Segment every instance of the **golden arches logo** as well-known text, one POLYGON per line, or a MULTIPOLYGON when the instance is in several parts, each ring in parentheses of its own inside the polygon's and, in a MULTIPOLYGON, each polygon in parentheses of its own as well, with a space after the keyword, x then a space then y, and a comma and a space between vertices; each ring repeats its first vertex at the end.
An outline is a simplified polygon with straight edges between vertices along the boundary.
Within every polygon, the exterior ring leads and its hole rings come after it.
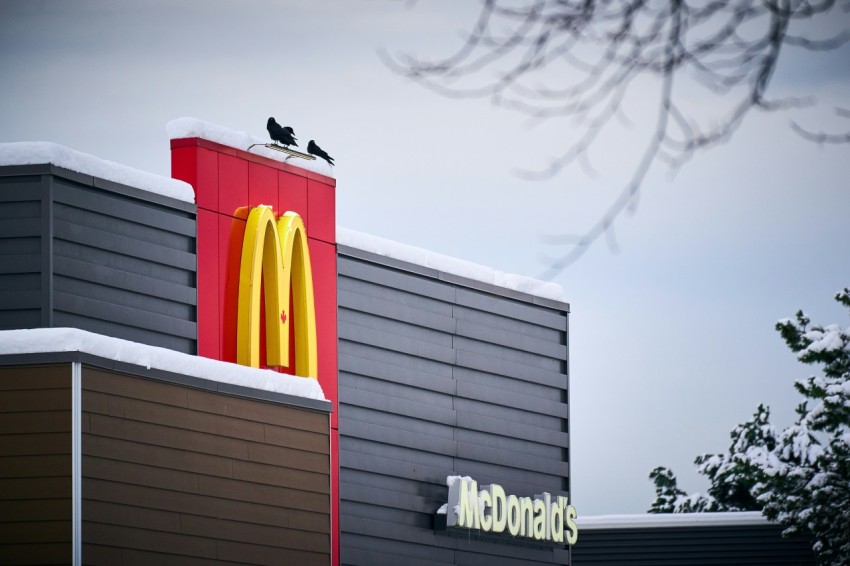
POLYGON ((251 210, 248 216, 242 249, 238 295, 237 348, 237 363, 258 368, 260 364, 260 295, 264 286, 266 334, 266 366, 290 366, 290 324, 294 324, 295 362, 295 375, 317 379, 317 345, 315 307, 311 263, 304 223, 298 213, 286 212, 276 220, 271 207, 261 205, 251 210), (291 289, 292 293, 292 313, 288 313, 291 289))

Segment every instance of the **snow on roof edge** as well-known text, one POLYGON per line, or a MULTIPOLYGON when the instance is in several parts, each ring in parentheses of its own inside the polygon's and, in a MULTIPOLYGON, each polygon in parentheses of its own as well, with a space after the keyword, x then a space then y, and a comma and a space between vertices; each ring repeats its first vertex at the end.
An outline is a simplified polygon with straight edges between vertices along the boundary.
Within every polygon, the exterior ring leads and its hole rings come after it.
POLYGON ((0 331, 0 355, 29 354, 63 352, 81 352, 121 362, 238 386, 322 401, 327 401, 318 380, 293 376, 182 353, 164 348, 146 345, 73 328, 41 328, 0 331))
POLYGON ((759 511, 742 512, 683 513, 638 514, 626 515, 580 516, 575 520, 579 530, 623 529, 628 528, 663 528, 703 526, 731 526, 762 525, 770 523, 759 511))
POLYGON ((12 142, 10 143, 0 143, 0 165, 34 165, 48 163, 83 174, 93 176, 194 204, 194 190, 188 183, 134 168, 85 153, 51 142, 12 142))
MULTIPOLYGON (((265 144, 272 141, 268 138, 257 138, 244 131, 232 130, 226 127, 191 117, 182 117, 169 121, 166 125, 166 131, 170 139, 192 138, 196 137, 245 151, 253 144, 265 144)), ((312 160, 299 159, 286 161, 287 156, 283 153, 266 148, 262 145, 258 145, 249 152, 255 154, 330 177, 335 178, 333 168, 321 159, 312 160)))
POLYGON ((566 302, 563 288, 558 284, 520 275, 504 273, 478 264, 368 234, 338 226, 336 227, 337 242, 343 245, 397 260, 403 261, 481 282, 535 296, 560 302, 566 302))

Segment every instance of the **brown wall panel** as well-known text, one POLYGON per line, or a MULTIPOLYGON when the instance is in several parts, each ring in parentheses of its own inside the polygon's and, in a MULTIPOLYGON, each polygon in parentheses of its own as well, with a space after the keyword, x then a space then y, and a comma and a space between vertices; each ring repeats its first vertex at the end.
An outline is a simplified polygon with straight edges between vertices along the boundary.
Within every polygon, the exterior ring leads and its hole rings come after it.
POLYGON ((148 380, 83 366, 83 419, 89 427, 82 440, 84 561, 108 563, 114 549, 121 548, 121 564, 205 564, 233 562, 263 564, 328 564, 330 547, 330 505, 329 414, 280 404, 194 389, 179 384, 148 380))
POLYGON ((67 364, 0 367, 0 564, 60 564, 70 562, 72 533, 71 516, 71 365, 67 364))

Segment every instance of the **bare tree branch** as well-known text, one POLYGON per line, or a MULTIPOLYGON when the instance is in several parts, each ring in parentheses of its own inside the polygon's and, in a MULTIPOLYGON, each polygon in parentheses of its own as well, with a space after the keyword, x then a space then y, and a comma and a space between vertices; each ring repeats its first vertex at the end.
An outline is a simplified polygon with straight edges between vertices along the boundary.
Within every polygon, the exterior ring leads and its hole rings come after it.
MULTIPOLYGON (((645 177, 656 162, 675 170, 701 150, 727 142, 752 111, 772 111, 812 103, 808 98, 771 101, 765 97, 784 46, 813 51, 833 50, 850 41, 848 29, 827 37, 811 37, 788 33, 793 24, 850 10, 850 0, 538 0, 519 2, 512 0, 483 0, 480 12, 460 48, 446 58, 433 60, 380 53, 390 69, 443 95, 453 97, 487 97, 495 104, 527 115, 532 121, 567 118, 582 125, 583 132, 540 170, 518 172, 526 179, 550 179, 575 163, 591 170, 587 153, 613 123, 613 119, 624 120, 623 101, 636 87, 636 78, 654 75, 661 79, 654 130, 626 184, 601 218, 582 234, 559 240, 569 242, 567 251, 552 261, 544 276, 553 278, 585 253, 588 248, 611 229, 622 211, 635 208, 645 177), (673 87, 690 81, 725 100, 730 110, 708 127, 700 125, 700 117, 689 109, 683 87, 673 87)), ((813 133, 794 123, 791 127, 805 138, 822 143, 850 143, 850 134, 813 133)))

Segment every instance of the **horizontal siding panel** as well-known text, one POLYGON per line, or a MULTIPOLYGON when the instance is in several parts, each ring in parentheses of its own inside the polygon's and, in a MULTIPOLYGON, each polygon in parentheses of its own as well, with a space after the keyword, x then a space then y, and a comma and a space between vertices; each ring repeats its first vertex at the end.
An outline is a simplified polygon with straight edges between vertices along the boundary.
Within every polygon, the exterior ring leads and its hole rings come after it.
POLYGON ((517 423, 550 430, 560 431, 565 424, 564 418, 553 416, 538 412, 533 412, 502 405, 497 411, 493 409, 493 405, 479 399, 456 397, 455 402, 455 408, 458 414, 467 413, 474 415, 494 416, 510 423, 517 423))
POLYGON ((166 335, 173 335, 180 338, 191 339, 196 338, 197 326, 195 322, 176 317, 157 314, 144 309, 128 307, 92 298, 64 292, 57 288, 54 294, 54 308, 58 311, 74 315, 79 315, 89 319, 100 319, 118 325, 125 325, 166 335))
POLYGON ((478 386, 483 386, 518 394, 555 403, 563 403, 567 393, 565 388, 548 386, 530 381, 521 380, 484 372, 472 370, 467 368, 455 367, 454 375, 457 382, 462 382, 478 386))
POLYGON ((344 322, 341 318, 338 327, 339 340, 346 340, 357 341, 377 348, 404 353, 414 356, 421 357, 450 364, 454 362, 454 351, 450 345, 436 344, 423 341, 415 337, 401 336, 388 331, 381 331, 344 322))
POLYGON ((486 448, 492 448, 508 452, 512 452, 521 458, 525 455, 554 461, 559 463, 565 461, 564 447, 534 442, 527 439, 504 436, 479 431, 463 429, 459 426, 456 432, 457 442, 467 445, 476 445, 486 448))
POLYGON ((417 402, 431 408, 438 408, 451 410, 453 406, 453 397, 444 393, 376 379, 372 379, 366 376, 344 372, 340 372, 340 376, 346 383, 346 389, 354 389, 376 393, 405 400, 417 402))
POLYGON ((71 502, 71 479, 70 472, 67 476, 27 477, 0 478, 0 501, 4 501, 4 506, 8 500, 20 500, 25 497, 34 500, 65 498, 70 508, 71 502))
POLYGON ((131 219, 138 223, 182 235, 191 236, 195 234, 194 214, 120 195, 70 182, 60 178, 54 178, 53 197, 57 203, 122 219, 131 219))
POLYGON ((27 200, 25 201, 18 201, 6 202, 0 201, 0 219, 3 225, 8 220, 29 219, 41 218, 41 200, 27 200))
POLYGON ((23 434, 0 434, 0 454, 11 456, 38 455, 42 454, 46 455, 63 454, 68 455, 71 451, 71 436, 69 432, 29 433, 23 434))
MULTIPOLYGON (((40 290, 41 284, 41 280, 40 273, 9 273, 0 277, 0 292, 15 291, 40 290)), ((10 305, 0 302, 0 308, 3 308, 16 305, 10 305)), ((0 259, 1 262, 5 259, 0 259)))
POLYGON ((544 326, 557 330, 565 331, 567 327, 567 319, 564 313, 547 308, 513 300, 501 298, 493 295, 459 287, 457 290, 456 303, 462 306, 544 326))
POLYGON ((8 291, 0 290, 0 309, 7 310, 5 309, 12 306, 14 310, 31 309, 40 309, 43 295, 39 288, 28 290, 16 290, 8 291))
POLYGON ((349 437, 406 447, 421 451, 445 455, 455 455, 457 446, 454 440, 436 437, 424 434, 402 430, 397 428, 382 426, 346 419, 341 425, 342 433, 349 437))
MULTIPOLYGON (((98 210, 81 207, 79 202, 72 205, 63 204, 60 197, 54 206, 54 218, 89 229, 102 231, 133 238, 146 243, 191 253, 195 252, 195 228, 193 219, 177 216, 171 211, 166 212, 156 211, 153 215, 148 208, 131 203, 123 203, 116 199, 120 206, 124 206, 133 216, 123 217, 110 214, 109 205, 98 210), (178 233, 165 228, 163 224, 173 228, 178 228, 178 233)), ((102 205, 107 202, 98 194, 97 199, 102 205)))
POLYGON ((171 266, 189 271, 194 271, 196 264, 196 255, 192 253, 150 243, 140 246, 137 239, 87 227, 57 219, 53 222, 54 238, 89 247, 95 248, 152 262, 171 266))
POLYGON ((393 508, 409 512, 429 515, 434 513, 443 502, 413 494, 392 491, 381 488, 376 488, 340 483, 340 496, 342 500, 359 502, 382 507, 393 508))
MULTIPOLYGON (((134 309, 143 313, 148 313, 152 320, 142 319, 135 324, 141 327, 149 327, 162 330, 153 326, 160 320, 177 319, 175 325, 182 328, 195 326, 196 308, 193 300, 189 303, 183 303, 147 294, 138 293, 133 290, 107 286, 90 280, 72 278, 57 274, 54 277, 54 297, 64 296, 86 300, 94 300, 101 310, 112 311, 116 313, 122 313, 123 309, 134 309)), ((184 289, 195 291, 188 287, 184 289)))
POLYGON ((195 338, 176 336, 142 328, 128 326, 121 323, 86 316, 82 314, 77 314, 59 311, 54 311, 53 320, 53 327, 66 327, 79 328, 95 333, 140 343, 169 349, 185 353, 193 354, 197 351, 195 338))
POLYGON ((193 287, 173 283, 156 278, 133 273, 67 257, 55 257, 54 262, 54 274, 88 282, 94 284, 121 289, 148 296, 157 297, 166 300, 189 305, 197 305, 197 290, 193 287))
POLYGON ((531 367, 523 364, 495 358, 483 353, 458 350, 456 354, 458 366, 513 378, 524 381, 562 389, 567 389, 568 376, 562 372, 560 367, 541 368, 531 367))
MULTIPOLYGON (((41 240, 40 235, 36 237, 0 239, 0 256, 7 256, 20 255, 25 256, 29 254, 39 255, 41 252, 41 240)), ((3 257, 2 260, 7 261, 12 258, 7 257, 3 257)))
POLYGON ((372 409, 378 411, 425 420, 452 426, 456 425, 456 413, 454 409, 435 408, 429 407, 415 401, 411 401, 377 393, 339 386, 339 404, 349 404, 372 409))
POLYGON ((416 294, 450 303, 454 302, 456 291, 453 285, 398 270, 380 267, 373 264, 339 255, 337 263, 339 278, 350 278, 357 279, 378 285, 416 294))
MULTIPOLYGON (((446 468, 439 462, 434 463, 437 467, 427 466, 422 464, 377 456, 373 454, 350 451, 341 445, 340 458, 340 467, 370 472, 378 471, 385 475, 421 481, 431 482, 444 481, 447 475, 446 468)), ((344 477, 343 471, 340 478, 344 477)))
POLYGON ((565 432, 508 421, 494 416, 479 415, 465 412, 457 412, 457 426, 463 429, 476 430, 496 435, 520 439, 524 441, 535 442, 564 448, 568 447, 569 435, 565 432))
POLYGON ((547 342, 534 337, 519 335, 509 330, 499 329, 491 326, 463 320, 457 320, 457 335, 506 347, 543 356, 564 360, 567 352, 566 346, 556 342, 547 342))
POLYGON ((446 301, 408 292, 402 289, 352 278, 348 277, 338 277, 338 284, 339 304, 348 307, 348 299, 368 300, 369 304, 384 303, 406 307, 418 311, 429 312, 439 316, 451 318, 455 309, 452 304, 446 301))
POLYGON ((338 290, 338 302, 340 307, 354 312, 367 313, 371 316, 377 316, 402 322, 409 324, 443 332, 453 332, 455 328, 455 321, 451 316, 451 312, 446 315, 438 314, 430 310, 423 310, 388 301, 382 298, 367 297, 342 290, 338 290))
POLYGON ((356 421, 373 424, 378 426, 395 428, 403 431, 407 431, 451 441, 454 437, 455 428, 451 425, 399 415, 372 410, 368 408, 355 405, 341 404, 340 409, 340 420, 342 427, 349 421, 356 421))
POLYGON ((56 239, 53 244, 55 258, 69 258, 84 261, 92 264, 104 266, 114 269, 161 280, 183 286, 194 287, 196 275, 194 265, 190 268, 178 266, 172 264, 160 263, 139 257, 134 252, 127 255, 104 249, 97 245, 93 246, 71 241, 56 239))
POLYGON ((456 319, 502 331, 506 331, 514 335, 518 335, 536 339, 552 344, 565 344, 566 338, 566 318, 562 319, 563 325, 557 328, 538 324, 524 319, 509 318, 492 312, 478 310, 458 305, 454 305, 452 314, 456 319))
POLYGON ((454 340, 454 348, 459 351, 467 351, 484 355, 496 360, 510 362, 534 368, 560 373, 563 363, 563 359, 541 356, 497 344, 471 339, 458 335, 454 340))
POLYGON ((414 448, 381 443, 349 437, 346 443, 346 452, 365 454, 407 463, 418 464, 433 468, 451 469, 453 465, 453 455, 420 452, 414 448))
POLYGON ((8 218, 0 222, 0 238, 31 238, 40 236, 42 228, 42 222, 40 218, 8 218))
MULTIPOLYGON (((362 358, 343 354, 340 358, 340 367, 344 367, 347 374, 357 374, 381 380, 446 394, 454 394, 456 390, 456 381, 450 376, 451 366, 441 365, 439 369, 449 369, 448 375, 437 374, 382 362, 378 360, 362 358)), ((381 358, 381 351, 376 351, 374 358, 381 358)), ((436 366, 432 365, 431 370, 436 366)))
POLYGON ((569 463, 528 454, 519 454, 515 452, 464 442, 458 440, 458 458, 465 459, 507 467, 516 467, 526 472, 535 472, 563 477, 569 477, 569 463))
POLYGON ((565 494, 566 476, 552 474, 518 468, 514 465, 504 466, 475 459, 468 459, 459 456, 455 462, 456 474, 463 473, 472 477, 478 481, 480 486, 492 483, 497 483, 503 486, 507 492, 521 496, 528 496, 539 493, 548 492, 554 495, 565 494))
POLYGON ((32 273, 41 273, 41 257, 40 253, 14 253, 12 254, 6 254, 2 256, 2 263, 0 263, 0 275, 5 274, 32 273))
MULTIPOLYGON (((413 377, 420 376, 426 378, 422 383, 427 383, 434 376, 451 380, 453 373, 453 364, 424 358, 412 357, 401 352, 395 352, 357 342, 356 336, 349 340, 340 339, 338 344, 340 360, 340 366, 349 359, 356 361, 362 360, 368 363, 378 364, 374 371, 378 372, 376 377, 385 377, 387 372, 400 373, 409 373, 413 377)), ((352 372, 357 373, 358 367, 352 366, 352 372)), ((364 370, 365 375, 372 375, 364 370)), ((441 381, 444 385, 447 381, 441 381)))
POLYGON ((477 400, 503 406, 535 413, 558 417, 566 420, 569 416, 569 409, 568 404, 549 401, 540 398, 509 391, 502 390, 463 381, 458 381, 457 386, 458 390, 457 395, 462 398, 477 400))
POLYGON ((29 310, 10 310, 8 311, 0 310, 0 329, 8 330, 13 329, 18 329, 35 328, 41 326, 41 309, 31 309, 29 310))

